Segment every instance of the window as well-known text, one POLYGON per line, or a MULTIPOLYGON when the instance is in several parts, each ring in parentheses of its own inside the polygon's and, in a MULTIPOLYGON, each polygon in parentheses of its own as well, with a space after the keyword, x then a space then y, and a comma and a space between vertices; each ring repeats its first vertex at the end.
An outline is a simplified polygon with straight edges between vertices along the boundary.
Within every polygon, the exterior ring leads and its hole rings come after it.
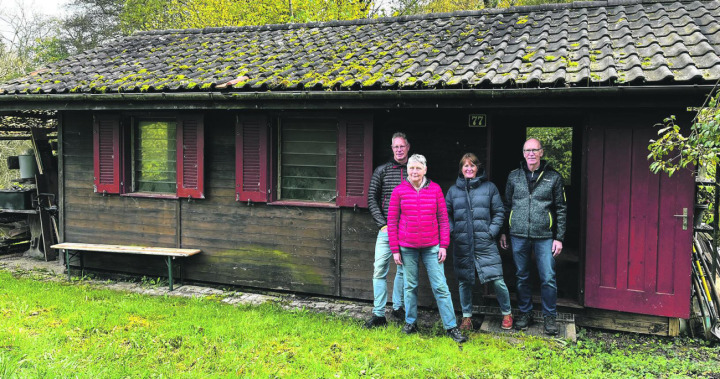
POLYGON ((132 182, 133 192, 144 192, 175 193, 176 185, 176 143, 176 133, 177 123, 173 121, 156 121, 139 120, 133 127, 133 139, 132 182))
POLYGON ((334 202, 337 195, 336 183, 337 165, 337 122, 330 120, 289 120, 281 125, 280 139, 279 160, 280 165, 278 198, 282 200, 299 200, 323 202, 334 202))
POLYGON ((204 176, 204 128, 201 115, 188 115, 169 117, 145 117, 139 118, 114 115, 96 115, 94 122, 93 134, 94 148, 94 191, 100 193, 127 194, 139 196, 167 196, 189 198, 204 198, 203 188, 204 176))
POLYGON ((271 202, 316 205, 367 207, 367 189, 372 171, 372 124, 370 117, 356 116, 336 118, 282 118, 278 127, 272 129, 266 116, 260 115, 238 117, 236 132, 236 200, 241 201, 271 202), (276 138, 268 138, 273 131, 276 138), (277 153, 268 154, 271 150, 277 153))

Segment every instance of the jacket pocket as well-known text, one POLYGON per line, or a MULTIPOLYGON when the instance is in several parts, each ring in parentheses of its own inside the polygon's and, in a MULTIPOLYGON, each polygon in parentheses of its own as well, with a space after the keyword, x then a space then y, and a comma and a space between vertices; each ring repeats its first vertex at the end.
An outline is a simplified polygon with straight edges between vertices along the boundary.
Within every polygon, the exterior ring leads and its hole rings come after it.
POLYGON ((548 212, 549 221, 549 225, 548 229, 552 230, 553 221, 551 212, 548 212))

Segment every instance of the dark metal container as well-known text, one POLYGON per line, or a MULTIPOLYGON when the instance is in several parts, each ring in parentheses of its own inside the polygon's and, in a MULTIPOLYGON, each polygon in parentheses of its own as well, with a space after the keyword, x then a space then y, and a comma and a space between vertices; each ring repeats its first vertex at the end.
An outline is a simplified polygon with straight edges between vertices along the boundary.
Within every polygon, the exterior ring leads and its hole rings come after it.
POLYGON ((32 194, 36 191, 33 189, 24 189, 22 190, 0 190, 0 209, 21 210, 27 210, 32 209, 32 194))

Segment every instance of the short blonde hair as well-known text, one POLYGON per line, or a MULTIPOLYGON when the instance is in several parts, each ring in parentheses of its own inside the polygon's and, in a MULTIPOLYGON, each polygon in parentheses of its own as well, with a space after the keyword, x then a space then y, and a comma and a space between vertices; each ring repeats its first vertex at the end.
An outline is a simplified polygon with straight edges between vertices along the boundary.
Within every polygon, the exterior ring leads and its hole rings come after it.
POLYGON ((412 161, 420 164, 425 167, 427 167, 426 159, 423 155, 419 154, 413 154, 408 160, 408 164, 412 161))

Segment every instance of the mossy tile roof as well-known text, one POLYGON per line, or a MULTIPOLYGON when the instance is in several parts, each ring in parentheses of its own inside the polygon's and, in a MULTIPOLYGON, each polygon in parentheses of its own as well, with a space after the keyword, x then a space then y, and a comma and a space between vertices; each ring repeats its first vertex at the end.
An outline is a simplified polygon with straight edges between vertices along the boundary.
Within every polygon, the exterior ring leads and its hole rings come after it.
POLYGON ((388 18, 336 22, 140 32, 56 63, 29 75, 0 85, 0 94, 177 92, 210 91, 325 91, 406 89, 628 86, 711 83, 720 79, 720 1, 611 0, 388 18))

